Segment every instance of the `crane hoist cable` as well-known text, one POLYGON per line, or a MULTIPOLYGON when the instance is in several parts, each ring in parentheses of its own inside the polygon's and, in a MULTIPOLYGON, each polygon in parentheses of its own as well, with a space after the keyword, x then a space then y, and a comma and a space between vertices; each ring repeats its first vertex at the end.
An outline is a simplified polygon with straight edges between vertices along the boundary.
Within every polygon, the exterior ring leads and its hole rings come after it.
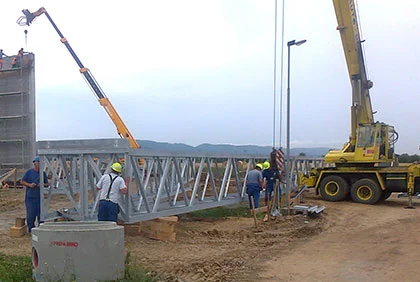
MULTIPOLYGON (((274 68, 273 103, 273 142, 272 147, 275 148, 276 146, 276 130, 277 122, 276 124, 277 116, 276 111, 277 83, 277 17, 277 0, 275 0, 275 19, 274 48, 274 68)), ((279 111, 279 142, 278 147, 281 148, 282 128, 282 108, 283 86, 283 62, 284 54, 283 50, 284 42, 284 7, 285 1, 283 0, 282 3, 282 12, 281 35, 281 44, 280 67, 280 87, 278 113, 279 111)))
POLYGON ((276 144, 276 94, 277 74, 276 70, 277 68, 277 57, 276 59, 277 53, 277 0, 275 0, 275 17, 274 26, 275 24, 274 31, 274 68, 273 97, 273 137, 272 135, 273 140, 272 147, 274 148, 276 144))
POLYGON ((281 56, 280 67, 281 65, 280 75, 281 79, 280 80, 280 87, 279 116, 279 148, 281 148, 282 136, 282 110, 283 106, 282 102, 283 92, 283 87, 284 63, 284 35, 284 28, 285 24, 284 22, 285 14, 284 16, 285 6, 285 0, 283 0, 282 3, 282 19, 281 28, 282 28, 281 32, 282 36, 281 41, 281 56))

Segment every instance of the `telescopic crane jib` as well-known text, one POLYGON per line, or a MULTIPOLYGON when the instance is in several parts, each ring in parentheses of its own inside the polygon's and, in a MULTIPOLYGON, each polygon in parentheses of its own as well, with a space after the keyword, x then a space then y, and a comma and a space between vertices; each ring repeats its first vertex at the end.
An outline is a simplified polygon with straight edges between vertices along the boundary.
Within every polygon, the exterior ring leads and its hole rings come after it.
POLYGON ((330 151, 325 157, 325 162, 334 163, 337 165, 362 164, 365 166, 373 166, 378 163, 386 164, 390 164, 395 160, 394 149, 394 145, 398 139, 398 135, 393 126, 380 122, 375 122, 374 119, 369 89, 373 88, 373 82, 368 79, 366 69, 362 46, 363 41, 361 37, 359 25, 355 4, 353 0, 333 0, 336 17, 338 25, 337 29, 340 33, 344 53, 352 89, 351 122, 351 131, 349 141, 344 145, 342 150, 336 151, 330 151))
POLYGON ((17 21, 18 24, 23 26, 25 25, 29 25, 39 16, 43 14, 47 17, 50 22, 60 37, 60 41, 64 44, 78 65, 80 72, 83 76, 91 89, 97 98, 99 102, 103 107, 115 125, 117 129, 119 135, 123 138, 127 138, 132 148, 141 148, 115 109, 110 101, 106 96, 89 70, 89 69, 84 67, 84 66, 66 39, 56 25, 44 7, 43 7, 32 13, 28 9, 21 10, 25 16, 21 16, 17 21))

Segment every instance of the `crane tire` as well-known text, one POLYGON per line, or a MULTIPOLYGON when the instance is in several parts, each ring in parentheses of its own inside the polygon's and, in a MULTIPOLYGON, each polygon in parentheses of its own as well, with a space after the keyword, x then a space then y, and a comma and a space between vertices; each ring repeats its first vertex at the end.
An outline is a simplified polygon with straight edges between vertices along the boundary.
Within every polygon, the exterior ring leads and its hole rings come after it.
POLYGON ((363 178, 353 183, 350 189, 350 194, 353 201, 359 203, 367 204, 371 204, 371 205, 375 204, 380 200, 382 193, 382 191, 377 182, 371 179, 365 178, 363 178))
POLYGON ((346 199, 346 198, 349 193, 349 186, 346 180, 343 178, 337 175, 329 175, 324 178, 321 182, 319 188, 320 193, 323 199, 325 200, 334 202, 339 201, 346 199))

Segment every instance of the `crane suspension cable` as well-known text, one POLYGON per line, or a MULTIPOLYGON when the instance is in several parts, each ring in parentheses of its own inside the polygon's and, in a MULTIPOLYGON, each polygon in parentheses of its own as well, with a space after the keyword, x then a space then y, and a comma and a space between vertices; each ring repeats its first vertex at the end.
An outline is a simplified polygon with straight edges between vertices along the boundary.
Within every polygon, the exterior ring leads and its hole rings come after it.
POLYGON ((276 82, 277 84, 276 72, 277 58, 276 60, 277 52, 277 0, 275 0, 275 21, 274 48, 274 71, 273 100, 273 142, 272 147, 274 148, 276 144, 276 95, 276 82))
POLYGON ((283 0, 282 3, 282 21, 281 26, 282 28, 281 32, 282 36, 281 41, 281 52, 280 67, 281 65, 280 74, 280 78, 281 76, 280 83, 280 88, 279 109, 279 148, 281 148, 282 138, 282 110, 283 84, 283 67, 284 51, 283 53, 284 47, 284 18, 285 4, 285 0, 283 0))

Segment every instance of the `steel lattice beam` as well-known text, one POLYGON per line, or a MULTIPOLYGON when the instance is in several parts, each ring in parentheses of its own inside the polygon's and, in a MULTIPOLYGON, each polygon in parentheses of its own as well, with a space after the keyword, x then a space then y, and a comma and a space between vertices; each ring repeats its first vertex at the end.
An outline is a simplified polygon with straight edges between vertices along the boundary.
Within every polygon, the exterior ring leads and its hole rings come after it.
MULTIPOLYGON (((53 185, 43 190, 44 195, 41 199, 41 216, 44 221, 59 216, 69 217, 78 220, 96 220, 99 199, 99 195, 96 191, 96 184, 102 175, 109 172, 111 164, 116 161, 124 162, 124 168, 123 177, 127 180, 128 188, 128 194, 124 195, 120 204, 121 211, 120 219, 127 223, 132 223, 205 209, 235 204, 247 200, 245 179, 248 173, 254 166, 256 162, 262 162, 270 157, 262 155, 232 155, 222 154, 153 152, 141 149, 131 149, 127 140, 92 140, 46 141, 38 142, 38 153, 41 158, 41 169, 47 172, 53 185), (61 206, 67 202, 67 207, 61 206), (143 164, 139 166, 141 159, 143 164)), ((322 159, 304 159, 300 158, 285 162, 291 164, 291 175, 293 184, 299 172, 307 172, 311 167, 323 165, 322 159)))

